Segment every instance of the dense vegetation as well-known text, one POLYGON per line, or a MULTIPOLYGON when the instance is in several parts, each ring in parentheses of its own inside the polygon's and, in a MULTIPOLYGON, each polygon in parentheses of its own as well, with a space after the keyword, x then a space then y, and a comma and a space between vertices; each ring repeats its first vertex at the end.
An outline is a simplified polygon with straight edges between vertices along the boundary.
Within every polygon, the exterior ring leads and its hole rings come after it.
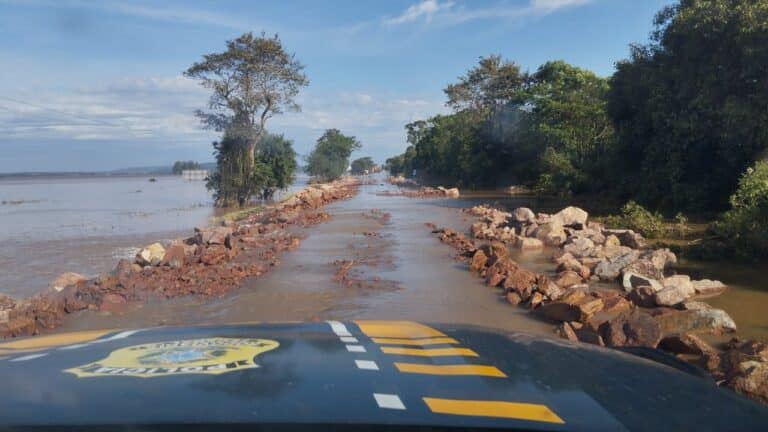
POLYGON ((253 197, 261 199, 270 199, 276 191, 287 188, 294 180, 297 167, 296 156, 291 140, 286 140, 283 136, 266 133, 260 140, 256 147, 256 152, 253 165, 249 166, 245 162, 249 157, 243 136, 225 134, 221 141, 213 143, 217 169, 208 177, 207 187, 214 192, 214 198, 218 202, 225 196, 241 205, 245 204, 253 197))
POLYGON ((172 171, 173 175, 181 175, 183 170, 197 170, 201 169, 201 165, 195 161, 190 160, 188 161, 177 161, 173 164, 172 171))
POLYGON ((357 175, 368 173, 372 172, 372 171, 376 165, 375 164, 371 157, 364 157, 353 160, 351 164, 351 173, 357 175))
POLYGON ((765 185, 764 163, 743 175, 768 149, 768 73, 768 2, 743 0, 683 0, 658 12, 649 44, 631 46, 629 58, 618 63, 616 73, 607 79, 562 61, 546 62, 532 74, 498 56, 487 57, 444 90, 453 113, 406 124, 408 146, 405 152, 386 161, 391 173, 415 174, 423 179, 473 187, 527 184, 539 192, 564 194, 579 193, 598 194, 602 200, 617 203, 630 201, 620 217, 646 225, 651 232, 660 216, 688 212, 710 214, 730 208, 719 225, 719 232, 735 240, 740 248, 767 253, 768 243, 765 232, 754 227, 766 225, 765 203, 768 196, 765 185))
POLYGON ((312 176, 317 180, 324 181, 330 181, 338 178, 347 171, 349 164, 349 159, 353 151, 362 147, 359 141, 353 136, 347 136, 343 134, 337 129, 329 129, 318 139, 314 148, 307 158, 306 172, 312 176))
POLYGON ((212 92, 207 111, 198 111, 198 115, 205 126, 223 133, 222 140, 213 144, 217 163, 216 173, 210 177, 208 185, 214 192, 217 206, 241 206, 247 204, 254 195, 270 197, 276 188, 287 187, 286 179, 292 178, 295 164, 293 151, 281 136, 265 139, 267 119, 288 110, 295 110, 299 108, 294 99, 301 88, 309 83, 303 72, 303 65, 285 51, 278 37, 255 36, 251 33, 246 33, 236 39, 227 41, 227 51, 205 55, 202 61, 194 63, 184 74, 197 80, 212 92), (266 145, 276 145, 274 148, 259 148, 260 143, 266 145))

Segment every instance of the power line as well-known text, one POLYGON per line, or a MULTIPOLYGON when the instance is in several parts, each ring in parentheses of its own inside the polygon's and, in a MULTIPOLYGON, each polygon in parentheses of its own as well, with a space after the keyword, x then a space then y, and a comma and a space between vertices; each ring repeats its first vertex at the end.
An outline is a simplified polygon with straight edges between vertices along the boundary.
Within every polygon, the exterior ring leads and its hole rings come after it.
MULTIPOLYGON (((122 127, 124 126, 97 119, 88 118, 80 115, 60 110, 29 102, 20 100, 5 96, 0 95, 0 99, 20 104, 29 106, 48 111, 89 122, 112 127, 122 127)), ((5 106, 6 110, 11 111, 11 108, 5 106)))

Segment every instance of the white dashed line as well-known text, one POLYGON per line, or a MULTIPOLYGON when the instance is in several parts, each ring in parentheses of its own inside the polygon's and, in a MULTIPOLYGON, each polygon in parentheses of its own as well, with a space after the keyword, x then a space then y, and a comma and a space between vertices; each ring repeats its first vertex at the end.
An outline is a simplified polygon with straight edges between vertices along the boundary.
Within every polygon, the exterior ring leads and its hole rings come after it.
POLYGON ((88 346, 94 344, 103 343, 126 338, 141 331, 142 330, 126 330, 128 331, 123 331, 116 334, 107 338, 102 339, 98 339, 90 342, 70 345, 64 346, 57 349, 59 350, 69 350, 76 349, 88 346))
POLYGON ((40 353, 36 354, 32 354, 16 358, 9 360, 11 362, 17 362, 30 360, 46 356, 48 354, 46 353, 40 353))
POLYGON ((340 340, 345 343, 357 343, 359 342, 357 338, 355 337, 347 336, 343 336, 339 338, 341 339, 340 340))
POLYGON ((366 350, 364 346, 360 345, 346 345, 346 350, 347 348, 348 352, 366 352, 366 350))
POLYGON ((368 370, 379 370, 379 368, 376 362, 367 360, 355 360, 356 365, 359 369, 368 370))
POLYGON ((68 350, 81 348, 90 345, 87 343, 80 343, 82 344, 77 344, 65 346, 58 348, 58 350, 68 350))
POLYGON ((401 400, 398 395, 392 394, 384 394, 374 393, 373 395, 379 407, 385 409, 390 409, 405 410, 406 408, 401 400))
POLYGON ((336 335, 341 337, 352 336, 344 324, 338 321, 325 321, 329 324, 336 335))

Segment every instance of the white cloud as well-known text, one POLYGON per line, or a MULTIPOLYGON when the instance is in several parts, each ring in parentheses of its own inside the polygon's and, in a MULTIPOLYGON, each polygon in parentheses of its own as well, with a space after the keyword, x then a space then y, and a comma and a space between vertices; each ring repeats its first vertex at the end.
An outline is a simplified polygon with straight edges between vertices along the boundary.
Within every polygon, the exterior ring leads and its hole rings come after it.
POLYGON ((437 0, 422 0, 421 2, 410 6, 402 13, 398 16, 385 19, 386 24, 401 24, 415 21, 423 17, 427 23, 431 21, 434 15, 441 11, 450 9, 454 3, 450 2, 445 2, 441 3, 437 0))
POLYGON ((392 18, 385 18, 384 22, 389 25, 396 24, 403 24, 416 21, 423 17, 427 23, 434 21, 445 25, 456 24, 482 19, 505 19, 547 15, 565 8, 584 5, 592 2, 594 0, 529 0, 528 4, 511 6, 505 2, 498 3, 492 6, 483 8, 472 8, 450 2, 441 3, 437 0, 424 0, 409 7, 399 16, 392 18))

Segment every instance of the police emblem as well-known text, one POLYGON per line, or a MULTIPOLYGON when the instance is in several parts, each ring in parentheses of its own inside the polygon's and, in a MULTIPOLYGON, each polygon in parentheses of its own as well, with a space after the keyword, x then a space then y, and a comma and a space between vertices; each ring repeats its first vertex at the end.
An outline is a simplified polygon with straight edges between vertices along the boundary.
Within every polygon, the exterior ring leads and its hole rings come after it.
POLYGON ((65 370, 80 377, 117 376, 151 377, 184 374, 220 374, 244 369, 260 367, 255 362, 255 357, 262 353, 273 350, 279 346, 278 341, 263 339, 237 338, 207 338, 175 341, 161 342, 130 346, 113 351, 104 359, 77 367, 65 370))

